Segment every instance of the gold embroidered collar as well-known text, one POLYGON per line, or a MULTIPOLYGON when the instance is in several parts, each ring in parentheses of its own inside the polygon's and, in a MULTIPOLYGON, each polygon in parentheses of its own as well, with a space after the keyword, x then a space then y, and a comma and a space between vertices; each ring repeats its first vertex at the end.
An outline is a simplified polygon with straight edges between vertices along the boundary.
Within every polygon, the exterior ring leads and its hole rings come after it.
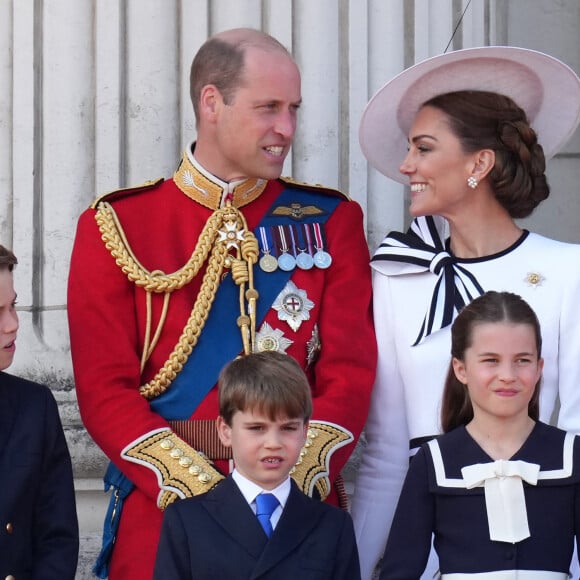
POLYGON ((227 183, 220 180, 206 171, 193 157, 190 146, 184 153, 180 164, 173 177, 174 181, 180 190, 193 200, 210 209, 216 210, 225 205, 226 201, 230 201, 234 207, 240 208, 254 201, 264 190, 267 184, 267 180, 253 178, 227 183))

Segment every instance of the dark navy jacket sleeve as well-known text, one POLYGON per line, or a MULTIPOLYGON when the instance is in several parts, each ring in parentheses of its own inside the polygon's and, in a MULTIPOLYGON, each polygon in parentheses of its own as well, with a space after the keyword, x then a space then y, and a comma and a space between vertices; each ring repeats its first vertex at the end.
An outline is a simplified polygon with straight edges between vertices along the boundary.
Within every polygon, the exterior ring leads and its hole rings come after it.
POLYGON ((47 387, 0 372, 0 469, 3 475, 2 492, 0 499, 0 577, 11 575, 17 578, 37 580, 73 580, 76 572, 79 541, 71 461, 54 397, 47 387))
POLYGON ((429 481, 427 463, 430 459, 422 447, 411 461, 394 517, 382 562, 380 580, 408 580, 419 579, 426 566, 430 552, 432 535, 435 524, 435 513, 433 496, 429 491, 429 481))
POLYGON ((39 475, 41 483, 37 497, 34 517, 36 553, 34 561, 34 578, 73 578, 76 570, 79 540, 71 460, 60 420, 56 403, 50 391, 45 387, 42 391, 45 405, 44 410, 44 433, 45 451, 39 475))

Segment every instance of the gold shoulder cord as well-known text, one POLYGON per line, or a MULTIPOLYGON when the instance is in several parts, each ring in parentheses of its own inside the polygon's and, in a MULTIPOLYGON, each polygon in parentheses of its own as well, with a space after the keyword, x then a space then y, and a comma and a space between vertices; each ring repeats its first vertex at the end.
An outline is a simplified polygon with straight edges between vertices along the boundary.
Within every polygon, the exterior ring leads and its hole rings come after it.
POLYGON ((253 266, 259 257, 259 246, 254 234, 249 230, 244 215, 229 203, 224 207, 215 211, 204 226, 192 255, 183 267, 170 275, 158 270, 150 272, 143 267, 133 253, 115 211, 107 201, 98 203, 95 218, 106 247, 129 280, 145 290, 147 298, 147 317, 144 346, 141 364, 142 371, 156 345, 165 322, 171 293, 189 283, 207 260, 207 266, 197 298, 187 323, 177 343, 168 359, 150 382, 140 387, 140 393, 147 399, 155 398, 166 391, 187 360, 196 345, 206 321, 220 283, 224 268, 230 268, 233 280, 239 287, 240 315, 236 321, 240 330, 245 354, 252 352, 255 343, 256 309, 258 293, 254 287, 253 266), (152 315, 151 308, 151 293, 164 293, 163 309, 154 336, 151 340, 152 315))

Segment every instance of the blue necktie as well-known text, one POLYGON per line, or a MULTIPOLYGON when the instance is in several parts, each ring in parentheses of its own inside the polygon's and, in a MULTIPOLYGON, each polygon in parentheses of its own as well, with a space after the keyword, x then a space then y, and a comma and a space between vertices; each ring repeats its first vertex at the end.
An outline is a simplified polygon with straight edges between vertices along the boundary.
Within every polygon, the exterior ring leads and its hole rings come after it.
POLYGON ((257 496, 255 500, 256 504, 256 513, 258 520, 267 536, 270 537, 273 531, 273 528, 270 519, 274 511, 279 504, 278 500, 273 494, 267 493, 262 493, 257 496))

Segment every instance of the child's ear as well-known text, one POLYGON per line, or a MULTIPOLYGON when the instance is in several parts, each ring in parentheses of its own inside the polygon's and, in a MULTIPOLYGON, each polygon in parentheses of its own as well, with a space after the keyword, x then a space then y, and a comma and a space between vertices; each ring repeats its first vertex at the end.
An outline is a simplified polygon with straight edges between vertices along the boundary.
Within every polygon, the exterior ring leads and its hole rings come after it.
POLYGON ((452 360, 452 362, 454 373, 458 381, 463 384, 466 384, 467 380, 466 376, 465 365, 463 361, 454 357, 452 360))
POLYGON ((538 367, 537 365, 538 376, 537 380, 539 381, 542 375, 543 370, 544 366, 544 359, 540 357, 538 360, 538 367))
POLYGON ((222 416, 218 416, 216 423, 219 438, 224 446, 229 447, 231 446, 231 426, 228 425, 225 420, 222 416))

